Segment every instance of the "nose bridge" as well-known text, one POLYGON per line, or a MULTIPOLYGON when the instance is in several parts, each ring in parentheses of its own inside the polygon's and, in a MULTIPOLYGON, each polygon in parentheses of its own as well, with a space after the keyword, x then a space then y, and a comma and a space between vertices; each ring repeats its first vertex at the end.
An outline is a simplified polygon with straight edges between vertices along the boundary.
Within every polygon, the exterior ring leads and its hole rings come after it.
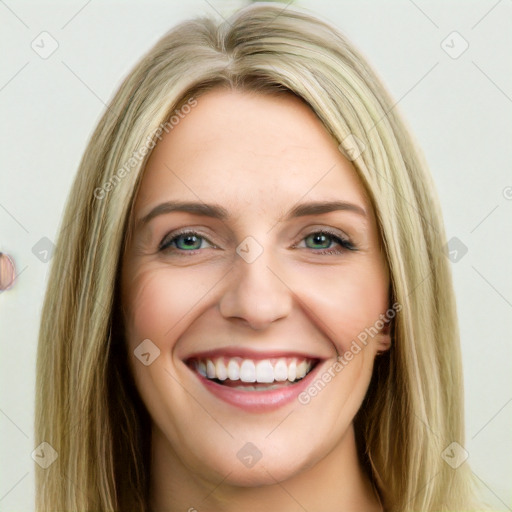
POLYGON ((244 320, 255 329, 261 329, 275 321, 288 315, 292 307, 292 293, 280 275, 279 266, 271 250, 262 246, 254 239, 249 237, 237 247, 237 253, 234 259, 232 276, 220 302, 220 312, 226 318, 239 318, 244 320))

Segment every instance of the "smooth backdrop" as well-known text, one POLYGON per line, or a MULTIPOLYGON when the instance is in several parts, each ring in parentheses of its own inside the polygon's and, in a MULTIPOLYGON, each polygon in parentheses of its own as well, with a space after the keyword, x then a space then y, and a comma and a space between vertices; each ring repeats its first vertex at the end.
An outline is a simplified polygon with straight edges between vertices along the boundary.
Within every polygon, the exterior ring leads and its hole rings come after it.
MULTIPOLYGON (((454 1, 406 0, 380 1, 330 0, 304 1, 295 2, 335 24, 361 49, 389 89, 424 152, 437 185, 444 212, 458 302, 465 376, 468 462, 482 484, 483 496, 499 511, 512 510, 512 269, 512 174, 510 170, 512 151, 512 4, 511 0, 454 1)), ((99 0, 48 2, 0 0, 0 251, 13 255, 19 273, 13 288, 0 295, 0 511, 29 511, 34 509, 33 425, 36 343, 51 251, 65 202, 85 146, 109 99, 137 60, 174 24, 195 14, 212 14, 221 20, 244 2, 216 0, 110 1, 99 0)))

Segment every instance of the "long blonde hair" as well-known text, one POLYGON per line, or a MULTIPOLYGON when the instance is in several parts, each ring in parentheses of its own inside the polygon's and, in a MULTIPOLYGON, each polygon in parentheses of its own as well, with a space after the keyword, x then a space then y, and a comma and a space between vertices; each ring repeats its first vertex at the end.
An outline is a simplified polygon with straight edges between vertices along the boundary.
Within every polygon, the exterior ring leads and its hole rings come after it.
POLYGON ((442 454, 453 441, 464 446, 463 384, 456 312, 449 263, 443 251, 445 236, 440 208, 427 169, 387 93, 365 61, 336 29, 299 9, 278 5, 256 4, 236 12, 227 23, 218 24, 208 17, 187 21, 172 29, 145 55, 119 87, 87 146, 68 200, 55 251, 42 316, 37 359, 36 442, 48 442, 59 455, 48 469, 37 468, 37 510, 148 510, 149 440, 150 421, 130 375, 119 307, 119 268, 129 229, 129 218, 145 164, 161 127, 173 129, 169 119, 207 91, 219 86, 265 93, 292 92, 310 106, 345 153, 354 156, 354 141, 360 154, 352 161, 371 199, 391 273, 392 300, 403 308, 394 321, 392 350, 377 358, 368 393, 355 420, 361 462, 377 487, 386 510, 401 511, 474 510, 473 483, 467 462, 454 469, 442 454))

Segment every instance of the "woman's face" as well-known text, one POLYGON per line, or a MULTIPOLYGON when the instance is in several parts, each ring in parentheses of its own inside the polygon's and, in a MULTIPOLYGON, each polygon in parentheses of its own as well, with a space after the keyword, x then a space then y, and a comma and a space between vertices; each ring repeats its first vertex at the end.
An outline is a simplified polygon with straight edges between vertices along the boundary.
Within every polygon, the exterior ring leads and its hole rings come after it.
POLYGON ((239 485, 256 485, 285 480, 321 462, 343 445, 369 384, 375 355, 389 346, 388 328, 368 337, 388 308, 389 277, 385 258, 380 248, 375 217, 356 172, 311 110, 291 94, 277 96, 215 89, 198 98, 197 105, 157 144, 148 162, 134 209, 135 229, 122 264, 122 302, 129 355, 136 385, 153 421, 153 442, 172 465, 216 483, 221 479, 239 485))

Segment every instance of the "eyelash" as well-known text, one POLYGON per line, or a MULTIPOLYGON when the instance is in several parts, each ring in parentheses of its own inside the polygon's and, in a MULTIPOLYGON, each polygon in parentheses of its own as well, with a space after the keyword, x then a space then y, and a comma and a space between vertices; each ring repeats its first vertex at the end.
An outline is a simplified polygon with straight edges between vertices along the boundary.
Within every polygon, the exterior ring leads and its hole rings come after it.
MULTIPOLYGON (((324 255, 341 254, 347 250, 352 251, 356 251, 357 249, 350 241, 327 229, 321 229, 317 231, 313 231, 302 238, 300 241, 304 240, 312 235, 326 235, 343 248, 342 250, 334 250, 330 248, 319 250, 308 248, 317 254, 324 255)), ((195 236, 206 241, 211 245, 215 247, 206 237, 197 232, 190 230, 175 233, 172 238, 168 239, 168 234, 161 242, 158 249, 159 252, 173 252, 185 256, 192 256, 202 249, 188 250, 184 250, 176 248, 171 248, 170 245, 180 237, 186 235, 195 236)), ((292 247, 296 248, 297 244, 292 247)))

